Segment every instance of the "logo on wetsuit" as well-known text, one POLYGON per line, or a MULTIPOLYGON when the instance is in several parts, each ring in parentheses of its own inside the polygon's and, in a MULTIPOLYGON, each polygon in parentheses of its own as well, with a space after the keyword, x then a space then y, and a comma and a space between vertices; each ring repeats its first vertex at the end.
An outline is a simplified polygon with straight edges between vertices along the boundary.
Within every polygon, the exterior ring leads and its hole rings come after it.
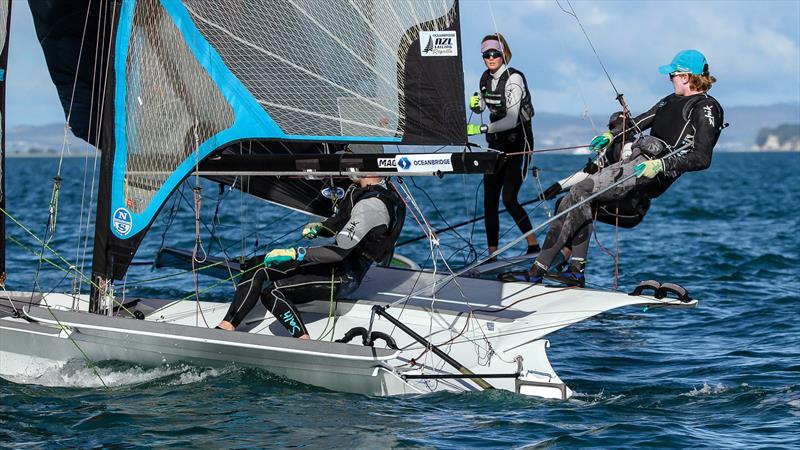
POLYGON ((291 311, 286 311, 282 316, 284 321, 291 329, 289 330, 292 335, 295 335, 295 330, 302 333, 302 330, 297 323, 296 319, 291 311))
POLYGON ((360 222, 356 221, 352 221, 349 227, 345 229, 348 233, 348 238, 349 236, 350 240, 354 240, 357 226, 360 222))
POLYGON ((709 123, 713 128, 714 125, 714 118, 712 113, 713 109, 713 106, 709 105, 708 105, 703 107, 703 108, 705 112, 705 117, 708 119, 709 123))

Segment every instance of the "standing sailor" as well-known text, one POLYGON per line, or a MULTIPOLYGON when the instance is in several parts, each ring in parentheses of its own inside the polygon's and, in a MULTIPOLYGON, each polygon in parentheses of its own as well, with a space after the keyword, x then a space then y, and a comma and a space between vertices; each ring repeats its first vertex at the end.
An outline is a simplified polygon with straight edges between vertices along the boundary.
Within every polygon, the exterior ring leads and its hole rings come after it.
POLYGON ((217 327, 231 331, 238 327, 260 298, 263 304, 288 331, 291 336, 309 340, 308 332, 295 305, 350 293, 357 289, 372 262, 386 263, 390 261, 405 218, 405 207, 388 180, 378 177, 356 178, 341 201, 335 214, 321 223, 310 223, 302 231, 303 238, 312 239, 318 236, 335 237, 335 244, 321 246, 275 249, 265 256, 256 269, 245 271, 237 287, 234 299, 224 319, 217 327))
MULTIPOLYGON (((504 37, 497 33, 483 37, 481 44, 482 57, 487 69, 482 75, 480 81, 480 93, 475 93, 470 100, 470 109, 479 115, 487 106, 490 113, 490 123, 481 125, 467 124, 467 132, 469 136, 485 133, 487 142, 490 148, 505 153, 519 153, 507 156, 504 163, 496 173, 484 175, 484 208, 488 250, 490 254, 497 250, 499 239, 499 203, 501 192, 504 205, 523 234, 530 231, 532 227, 526 211, 519 203, 517 197, 527 173, 533 142, 531 120, 534 114, 531 97, 524 75, 519 71, 506 65, 511 59, 511 51, 504 37)), ((534 234, 527 236, 528 248, 526 253, 534 253, 540 250, 534 234)))
POLYGON ((631 174, 637 175, 596 198, 599 203, 622 199, 634 190, 652 198, 660 196, 684 172, 704 170, 710 166, 713 150, 723 126, 723 111, 719 103, 707 93, 716 79, 710 75, 707 62, 703 54, 695 50, 685 50, 678 53, 668 65, 659 67, 659 72, 668 76, 675 92, 661 100, 647 112, 635 118, 629 129, 619 128, 595 137, 589 147, 598 152, 634 129, 641 130, 650 129, 650 135, 640 137, 634 142, 631 155, 603 169, 574 185, 559 206, 559 212, 579 203, 578 207, 553 222, 547 234, 543 249, 528 274, 531 282, 539 283, 556 255, 568 241, 573 245, 568 271, 562 273, 560 279, 569 284, 585 286, 584 273, 592 224, 591 204, 581 203, 594 193, 602 190, 631 174), (665 157, 673 149, 688 144, 688 148, 674 155, 665 157))

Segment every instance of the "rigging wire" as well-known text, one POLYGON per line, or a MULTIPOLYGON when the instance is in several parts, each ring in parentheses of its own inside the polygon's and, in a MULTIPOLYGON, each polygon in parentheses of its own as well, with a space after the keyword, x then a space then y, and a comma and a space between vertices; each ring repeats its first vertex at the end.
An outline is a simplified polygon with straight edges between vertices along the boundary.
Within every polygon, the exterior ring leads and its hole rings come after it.
POLYGON ((575 19, 579 26, 589 45, 597 59, 601 67, 612 87, 618 97, 621 95, 614 83, 604 64, 581 22, 570 2, 570 0, 566 0, 566 1, 571 11, 568 11, 562 6, 559 0, 555 0, 556 3, 561 10, 575 19))
MULTIPOLYGON (((561 4, 559 0, 555 0, 559 8, 565 13, 573 17, 578 24, 590 47, 613 89, 616 95, 616 99, 623 108, 623 112, 626 116, 630 114, 628 106, 623 94, 619 92, 596 49, 571 3, 570 0, 566 0, 566 2, 569 7, 570 11, 567 11, 561 4)), ((635 122, 634 126, 640 134, 642 131, 635 122)))

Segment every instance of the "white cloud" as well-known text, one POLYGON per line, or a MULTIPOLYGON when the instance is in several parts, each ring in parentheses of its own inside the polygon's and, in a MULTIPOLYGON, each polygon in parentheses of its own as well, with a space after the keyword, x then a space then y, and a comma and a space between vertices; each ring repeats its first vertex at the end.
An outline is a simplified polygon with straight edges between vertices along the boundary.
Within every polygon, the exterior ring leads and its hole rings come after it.
MULTIPOLYGON (((702 2, 678 1, 592 1, 570 0, 618 90, 623 92, 634 112, 649 108, 656 100, 669 93, 670 85, 656 70, 659 65, 666 64, 679 49, 698 48, 708 56, 713 74, 720 80, 711 92, 725 105, 769 104, 779 102, 800 102, 800 1, 724 1, 702 2)), ((575 19, 561 10, 555 0, 510 1, 461 0, 463 58, 466 96, 474 91, 484 67, 479 52, 479 38, 496 29, 506 35, 514 52, 513 65, 525 73, 533 93, 537 110, 579 115, 587 106, 592 113, 605 113, 618 109, 613 90, 575 19)), ((15 2, 8 79, 8 124, 64 121, 63 114, 37 42, 26 2, 15 2)), ((567 0, 558 0, 568 10, 567 0)))

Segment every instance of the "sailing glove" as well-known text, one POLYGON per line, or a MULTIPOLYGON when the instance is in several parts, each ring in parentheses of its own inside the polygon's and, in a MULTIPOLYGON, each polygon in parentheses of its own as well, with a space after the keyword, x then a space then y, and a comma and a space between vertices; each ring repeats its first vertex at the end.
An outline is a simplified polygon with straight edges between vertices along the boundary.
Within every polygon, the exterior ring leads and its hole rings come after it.
POLYGON ((663 163, 661 159, 657 159, 653 160, 649 160, 639 164, 634 168, 634 172, 637 178, 643 176, 647 178, 652 178, 664 170, 663 163))
POLYGON ((317 237, 319 232, 323 227, 322 223, 316 222, 307 224, 302 231, 302 236, 307 239, 313 239, 317 237))
POLYGON ((591 142, 588 148, 593 151, 598 153, 607 147, 613 141, 614 137, 613 133, 609 132, 606 132, 602 134, 595 137, 591 142))
POLYGON ((471 110, 475 113, 479 114, 481 113, 483 109, 481 103, 481 97, 479 93, 475 92, 470 98, 470 103, 469 105, 471 110))
POLYGON ((562 190, 562 186, 558 183, 554 183, 546 189, 540 194, 538 198, 540 201, 554 199, 562 190))
POLYGON ((297 251, 293 248, 271 250, 264 258, 264 264, 267 268, 276 263, 281 263, 294 260, 302 261, 305 254, 305 248, 300 247, 297 251))
POLYGON ((470 136, 477 135, 482 133, 486 133, 488 130, 488 126, 484 124, 483 125, 467 124, 467 135, 470 136))

